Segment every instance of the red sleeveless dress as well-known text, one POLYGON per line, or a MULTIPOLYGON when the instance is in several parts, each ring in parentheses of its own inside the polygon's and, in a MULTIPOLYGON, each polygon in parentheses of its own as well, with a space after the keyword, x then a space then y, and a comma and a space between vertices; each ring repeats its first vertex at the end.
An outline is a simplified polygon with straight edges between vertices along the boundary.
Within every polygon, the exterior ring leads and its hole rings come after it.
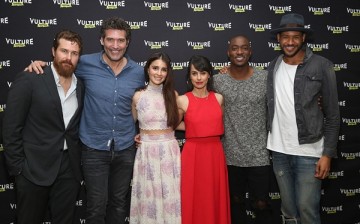
POLYGON ((215 96, 214 92, 210 92, 207 98, 196 98, 191 91, 185 94, 189 100, 189 104, 184 119, 186 130, 185 135, 186 141, 181 154, 181 178, 182 224, 230 224, 230 213, 229 194, 227 170, 226 162, 220 137, 224 132, 222 113, 221 108, 215 96))

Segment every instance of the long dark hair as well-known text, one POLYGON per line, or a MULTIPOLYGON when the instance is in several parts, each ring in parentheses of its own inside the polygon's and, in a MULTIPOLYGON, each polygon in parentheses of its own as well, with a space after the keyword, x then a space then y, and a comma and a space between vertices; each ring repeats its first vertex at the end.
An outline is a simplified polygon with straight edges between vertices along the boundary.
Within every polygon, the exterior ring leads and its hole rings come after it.
POLYGON ((207 90, 210 91, 214 91, 213 84, 213 68, 211 64, 209 59, 207 57, 200 55, 193 55, 189 60, 186 78, 187 78, 187 81, 188 91, 192 91, 194 87, 193 86, 191 82, 190 76, 191 74, 191 66, 192 64, 195 68, 196 69, 201 72, 205 71, 209 73, 210 77, 208 80, 207 85, 207 90))
POLYGON ((164 81, 162 91, 166 110, 167 116, 167 124, 168 126, 173 128, 174 129, 178 126, 179 120, 179 116, 176 101, 175 89, 174 91, 172 72, 171 61, 169 57, 166 53, 161 52, 157 52, 157 53, 152 54, 147 61, 145 66, 144 67, 145 79, 148 83, 149 82, 149 78, 148 69, 153 61, 160 59, 161 60, 166 63, 167 69, 167 75, 164 81))

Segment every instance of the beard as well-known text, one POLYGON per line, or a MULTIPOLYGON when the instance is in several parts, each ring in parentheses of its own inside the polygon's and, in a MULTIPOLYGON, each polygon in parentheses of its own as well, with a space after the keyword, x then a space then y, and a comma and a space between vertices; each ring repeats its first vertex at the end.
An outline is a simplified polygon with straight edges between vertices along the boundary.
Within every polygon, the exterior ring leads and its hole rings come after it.
POLYGON ((287 46, 282 46, 284 47, 281 46, 283 52, 286 57, 290 58, 295 56, 298 52, 302 50, 303 46, 303 44, 301 44, 297 46, 293 52, 288 52, 285 50, 283 49, 287 46))
POLYGON ((58 73, 58 75, 63 77, 67 78, 71 77, 75 70, 75 67, 70 60, 68 60, 58 61, 54 60, 53 64, 55 68, 58 73))

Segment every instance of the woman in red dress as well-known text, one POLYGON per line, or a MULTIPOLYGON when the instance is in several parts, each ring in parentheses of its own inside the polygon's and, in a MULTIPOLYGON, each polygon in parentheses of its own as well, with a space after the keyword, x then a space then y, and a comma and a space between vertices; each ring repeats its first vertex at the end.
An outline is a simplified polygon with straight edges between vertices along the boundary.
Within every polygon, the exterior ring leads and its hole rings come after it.
POLYGON ((182 224, 230 224, 230 214, 229 195, 226 163, 222 144, 220 138, 224 133, 223 118, 223 96, 212 91, 212 80, 213 70, 209 60, 205 57, 201 56, 194 56, 190 58, 187 76, 189 86, 191 91, 183 95, 178 97, 177 102, 180 115, 184 117, 184 125, 186 129, 185 135, 186 141, 181 154, 181 176, 182 224))

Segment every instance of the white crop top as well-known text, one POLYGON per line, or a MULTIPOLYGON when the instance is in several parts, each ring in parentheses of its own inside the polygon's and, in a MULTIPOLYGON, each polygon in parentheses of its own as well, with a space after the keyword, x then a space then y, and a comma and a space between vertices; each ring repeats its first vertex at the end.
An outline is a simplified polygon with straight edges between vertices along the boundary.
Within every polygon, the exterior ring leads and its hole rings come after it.
POLYGON ((139 128, 145 130, 163 130, 171 128, 167 126, 167 117, 162 90, 162 86, 156 86, 148 85, 146 89, 140 94, 139 100, 136 106, 138 119, 139 123, 139 128))

